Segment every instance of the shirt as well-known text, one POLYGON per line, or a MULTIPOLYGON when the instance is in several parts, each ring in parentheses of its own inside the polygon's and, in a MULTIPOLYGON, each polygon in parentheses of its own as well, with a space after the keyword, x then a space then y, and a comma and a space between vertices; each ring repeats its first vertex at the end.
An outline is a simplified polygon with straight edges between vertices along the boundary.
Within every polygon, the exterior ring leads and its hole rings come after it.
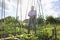
POLYGON ((28 14, 28 16, 32 16, 30 17, 36 16, 37 13, 36 10, 31 10, 28 14))

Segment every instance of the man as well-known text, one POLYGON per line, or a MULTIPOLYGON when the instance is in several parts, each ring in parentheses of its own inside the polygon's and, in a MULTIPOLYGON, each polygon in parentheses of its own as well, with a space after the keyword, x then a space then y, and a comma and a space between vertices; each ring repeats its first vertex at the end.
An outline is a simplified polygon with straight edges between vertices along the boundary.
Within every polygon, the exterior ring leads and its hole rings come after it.
POLYGON ((30 32, 30 28, 31 24, 33 24, 35 33, 36 35, 36 17, 37 13, 35 9, 34 11, 34 6, 32 6, 31 9, 28 14, 29 18, 29 22, 28 31, 28 35, 30 32))

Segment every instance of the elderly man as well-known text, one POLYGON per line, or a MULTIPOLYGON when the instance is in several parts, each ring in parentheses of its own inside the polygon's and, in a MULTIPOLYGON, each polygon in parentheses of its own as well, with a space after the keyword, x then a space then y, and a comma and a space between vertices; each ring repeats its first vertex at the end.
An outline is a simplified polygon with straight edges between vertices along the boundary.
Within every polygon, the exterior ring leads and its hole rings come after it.
POLYGON ((36 35, 36 17, 37 13, 35 9, 34 11, 34 6, 32 6, 31 9, 28 14, 29 18, 29 24, 28 29, 28 33, 29 35, 30 31, 31 24, 33 24, 35 33, 36 35))

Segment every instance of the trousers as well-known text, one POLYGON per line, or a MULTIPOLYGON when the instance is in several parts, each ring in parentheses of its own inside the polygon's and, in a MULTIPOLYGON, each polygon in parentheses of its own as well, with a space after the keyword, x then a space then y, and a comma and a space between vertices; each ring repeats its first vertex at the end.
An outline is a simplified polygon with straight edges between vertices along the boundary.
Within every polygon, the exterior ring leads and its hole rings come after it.
POLYGON ((28 34, 30 34, 30 30, 32 26, 31 27, 31 23, 33 25, 33 29, 35 32, 36 35, 36 17, 33 17, 29 19, 28 30, 28 34))

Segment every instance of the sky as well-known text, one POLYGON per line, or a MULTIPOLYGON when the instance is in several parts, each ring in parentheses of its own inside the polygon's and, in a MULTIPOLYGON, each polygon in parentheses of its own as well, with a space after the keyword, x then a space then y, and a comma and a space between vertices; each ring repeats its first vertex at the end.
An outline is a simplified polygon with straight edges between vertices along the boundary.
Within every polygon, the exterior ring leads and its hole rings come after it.
MULTIPOLYGON (((60 15, 60 0, 41 0, 41 1, 43 12, 44 17, 49 16, 51 15, 55 17, 59 17, 60 15)), ((33 4, 35 6, 35 10, 37 10, 37 15, 39 15, 39 7, 37 1, 38 0, 20 0, 22 1, 19 0, 18 8, 18 12, 17 15, 18 15, 20 20, 28 19, 29 18, 28 15, 29 10, 30 12, 30 8, 33 4)), ((17 4, 17 0, 5 0, 5 16, 7 17, 8 16, 12 16, 16 17, 17 4)), ((2 7, 2 0, 0 0, 0 17, 1 19, 2 7)), ((4 0, 3 0, 3 4, 4 2, 4 0)), ((4 7, 3 6, 3 8, 4 8, 4 7)), ((40 11, 41 13, 41 10, 40 11)))

